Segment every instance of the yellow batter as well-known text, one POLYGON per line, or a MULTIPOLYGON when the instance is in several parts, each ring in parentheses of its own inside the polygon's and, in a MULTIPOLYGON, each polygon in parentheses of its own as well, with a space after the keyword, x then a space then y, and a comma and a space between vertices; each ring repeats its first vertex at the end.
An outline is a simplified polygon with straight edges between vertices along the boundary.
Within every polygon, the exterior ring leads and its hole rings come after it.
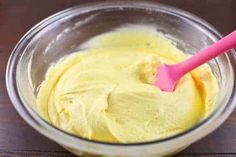
POLYGON ((56 64, 49 68, 38 94, 37 99, 37 108, 40 115, 53 125, 73 134, 94 140, 125 143, 134 142, 141 142, 164 138, 184 131, 192 127, 201 120, 210 114, 214 108, 214 104, 218 89, 217 82, 208 65, 202 66, 183 77, 179 82, 174 93, 163 92, 153 85, 156 69, 160 64, 167 63, 169 64, 179 62, 187 57, 179 50, 166 38, 162 35, 156 32, 154 28, 145 26, 127 26, 108 33, 100 35, 90 40, 82 46, 87 49, 83 51, 75 53, 61 59, 56 64))

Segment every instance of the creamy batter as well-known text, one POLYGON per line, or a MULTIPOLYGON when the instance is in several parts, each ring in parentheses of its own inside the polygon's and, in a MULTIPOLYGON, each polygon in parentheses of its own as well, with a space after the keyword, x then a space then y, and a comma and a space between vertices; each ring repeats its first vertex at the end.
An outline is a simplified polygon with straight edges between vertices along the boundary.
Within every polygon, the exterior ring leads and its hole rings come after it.
POLYGON ((63 130, 76 135, 90 139, 102 141, 125 143, 147 141, 164 138, 180 133, 192 127, 204 118, 209 115, 214 108, 214 104, 218 90, 217 82, 208 65, 204 65, 184 76, 179 82, 174 92, 163 92, 153 85, 155 78, 155 73, 158 66, 165 63, 170 64, 179 62, 183 60, 187 57, 184 53, 177 49, 173 43, 155 30, 154 28, 146 26, 128 26, 97 36, 86 42, 83 46, 85 50, 74 53, 61 59, 54 65, 49 68, 38 94, 37 99, 37 108, 40 115, 46 120, 57 127, 63 130))

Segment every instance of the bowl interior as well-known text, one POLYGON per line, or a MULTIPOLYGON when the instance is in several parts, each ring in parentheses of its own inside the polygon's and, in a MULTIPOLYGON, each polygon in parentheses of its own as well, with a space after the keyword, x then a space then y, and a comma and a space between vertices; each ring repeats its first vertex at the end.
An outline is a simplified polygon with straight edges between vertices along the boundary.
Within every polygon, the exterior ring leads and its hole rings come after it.
MULTIPOLYGON (((65 11, 62 16, 59 14, 49 19, 38 25, 37 29, 33 30, 26 40, 27 43, 20 55, 21 55, 20 59, 17 64, 17 73, 16 77, 18 90, 19 90, 21 97, 27 103, 24 105, 28 105, 35 110, 37 93, 41 83, 43 81, 48 68, 62 57, 71 53, 78 51, 82 49, 81 45, 89 39, 97 35, 128 24, 149 25, 156 27, 157 31, 161 32, 174 41, 179 49, 186 53, 193 54, 211 44, 218 39, 214 35, 201 24, 196 22, 192 19, 183 16, 162 8, 150 8, 148 9, 144 6, 134 7, 136 6, 112 7, 106 7, 106 8, 97 6, 93 8, 84 8, 82 9, 78 7, 65 11)), ((226 56, 221 56, 209 63, 214 73, 218 80, 220 91, 219 95, 220 95, 227 90, 225 86, 226 82, 226 77, 229 73, 229 64, 226 56)), ((220 96, 216 103, 220 104, 220 96)))

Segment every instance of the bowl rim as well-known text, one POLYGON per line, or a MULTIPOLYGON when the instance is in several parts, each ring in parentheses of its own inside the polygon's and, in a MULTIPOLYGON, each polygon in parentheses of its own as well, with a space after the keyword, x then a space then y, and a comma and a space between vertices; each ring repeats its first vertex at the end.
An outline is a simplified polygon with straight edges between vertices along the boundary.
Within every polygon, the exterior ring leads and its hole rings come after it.
MULTIPOLYGON (((202 126, 207 124, 210 120, 212 121, 223 111, 218 109, 217 109, 210 115, 205 119, 193 127, 185 131, 175 135, 166 138, 149 141, 133 143, 115 143, 93 140, 77 136, 64 131, 50 124, 39 116, 32 108, 28 107, 20 95, 19 91, 17 87, 16 74, 17 64, 13 64, 21 57, 22 51, 17 51, 23 47, 27 46, 27 41, 30 40, 30 36, 34 35, 42 29, 48 26, 57 20, 72 14, 72 12, 80 10, 81 13, 97 10, 113 8, 130 8, 135 6, 135 8, 161 10, 174 15, 189 20, 211 32, 215 37, 219 39, 222 37, 218 31, 204 20, 186 11, 170 6, 158 3, 150 2, 146 2, 122 1, 124 0, 116 2, 112 1, 108 2, 106 1, 94 2, 72 7, 61 11, 52 15, 45 19, 40 22, 33 27, 22 37, 13 50, 9 58, 6 70, 6 85, 9 97, 11 101, 15 108, 23 119, 31 126, 39 132, 47 137, 60 143, 64 143, 59 139, 61 138, 56 139, 51 137, 50 133, 48 131, 60 134, 67 135, 69 139, 74 138, 78 140, 85 142, 114 146, 136 146, 152 144, 160 143, 169 141, 178 138, 182 137, 184 135, 188 135, 202 126), (44 125, 48 126, 47 133, 44 129, 45 129, 44 125)), ((228 97, 226 104, 230 101, 236 102, 235 98, 232 100, 233 93, 235 93, 235 80, 231 84, 232 86, 231 93, 228 97)), ((234 73, 233 76, 233 80, 235 77, 235 71, 232 67, 232 59, 227 55, 225 55, 230 65, 231 69, 234 73)), ((233 105, 228 115, 232 112, 235 105, 233 105)), ((231 50, 232 52, 235 50, 231 50)))

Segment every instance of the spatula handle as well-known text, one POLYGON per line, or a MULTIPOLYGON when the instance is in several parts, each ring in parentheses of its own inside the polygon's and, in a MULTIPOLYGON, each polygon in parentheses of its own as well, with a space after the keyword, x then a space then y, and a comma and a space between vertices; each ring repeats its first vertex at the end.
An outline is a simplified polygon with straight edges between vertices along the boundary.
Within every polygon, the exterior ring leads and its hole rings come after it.
POLYGON ((226 36, 209 47, 199 52, 188 59, 178 64, 174 65, 177 71, 179 71, 179 77, 180 77, 189 72, 195 68, 205 63, 221 54, 228 52, 231 49, 236 47, 236 29, 235 31, 226 36))

